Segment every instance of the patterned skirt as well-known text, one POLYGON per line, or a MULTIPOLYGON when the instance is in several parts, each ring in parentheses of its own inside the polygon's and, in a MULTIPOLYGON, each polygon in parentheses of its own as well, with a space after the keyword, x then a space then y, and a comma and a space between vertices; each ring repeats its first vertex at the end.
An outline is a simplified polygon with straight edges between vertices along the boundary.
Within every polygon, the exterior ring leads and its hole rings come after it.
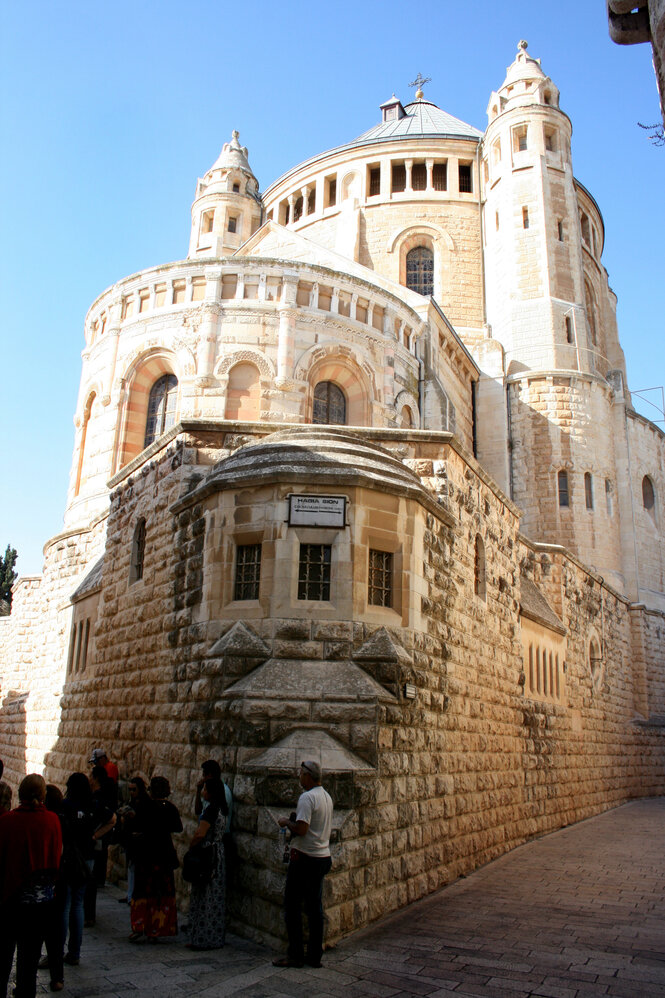
POLYGON ((173 936, 177 934, 177 912, 173 871, 155 866, 147 866, 137 864, 133 896, 131 902, 131 922, 132 932, 142 933, 149 937, 173 936))
POLYGON ((193 946, 204 949, 213 949, 223 947, 225 942, 225 907, 226 879, 224 847, 219 841, 216 845, 216 856, 214 872, 211 881, 203 887, 192 886, 189 915, 190 921, 190 939, 193 946))

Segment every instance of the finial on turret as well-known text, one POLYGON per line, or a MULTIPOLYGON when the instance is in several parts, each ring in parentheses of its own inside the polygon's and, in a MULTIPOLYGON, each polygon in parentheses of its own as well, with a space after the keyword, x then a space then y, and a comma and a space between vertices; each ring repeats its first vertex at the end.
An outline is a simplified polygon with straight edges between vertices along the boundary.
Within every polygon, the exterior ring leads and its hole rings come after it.
POLYGON ((528 42, 523 39, 518 42, 518 53, 520 50, 525 51, 528 47, 528 42))

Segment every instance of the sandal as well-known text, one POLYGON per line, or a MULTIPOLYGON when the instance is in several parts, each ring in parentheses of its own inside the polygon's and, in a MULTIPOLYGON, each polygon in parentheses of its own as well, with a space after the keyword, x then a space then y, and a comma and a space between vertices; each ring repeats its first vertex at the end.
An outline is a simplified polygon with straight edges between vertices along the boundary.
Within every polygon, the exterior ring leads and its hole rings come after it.
POLYGON ((143 933, 137 932, 133 932, 128 936, 128 941, 132 943, 137 943, 143 938, 143 933))

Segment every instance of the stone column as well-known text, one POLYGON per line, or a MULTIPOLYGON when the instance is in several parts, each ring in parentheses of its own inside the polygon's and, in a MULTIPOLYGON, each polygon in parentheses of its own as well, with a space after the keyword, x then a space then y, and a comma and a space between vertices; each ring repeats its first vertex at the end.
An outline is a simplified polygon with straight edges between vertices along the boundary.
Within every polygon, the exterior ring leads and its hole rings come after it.
POLYGON ((405 168, 406 176, 405 187, 405 191, 412 191, 412 171, 413 161, 409 159, 405 161, 405 168))
POLYGON ((292 376, 295 351, 295 328, 297 313, 297 294, 298 276, 293 274, 283 274, 282 302, 279 312, 278 350, 276 387, 285 390, 289 387, 289 383, 292 376))
POLYGON ((426 189, 428 192, 433 190, 433 159, 426 159, 426 189))

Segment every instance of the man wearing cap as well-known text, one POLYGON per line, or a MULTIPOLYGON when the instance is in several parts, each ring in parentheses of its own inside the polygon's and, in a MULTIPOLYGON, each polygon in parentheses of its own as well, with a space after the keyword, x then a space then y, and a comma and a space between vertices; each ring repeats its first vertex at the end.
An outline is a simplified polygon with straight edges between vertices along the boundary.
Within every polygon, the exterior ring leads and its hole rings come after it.
POLYGON ((329 843, 332 823, 333 804, 330 796, 321 785, 321 767, 316 761, 302 761, 299 773, 299 781, 304 792, 299 796, 295 822, 288 818, 278 818, 279 827, 290 829, 292 843, 285 887, 284 910, 288 939, 288 955, 275 960, 273 964, 280 967, 302 967, 304 963, 311 967, 320 967, 323 948, 323 919, 322 896, 323 879, 331 867, 329 843), (308 918, 309 936, 306 955, 303 947, 302 905, 308 918))
POLYGON ((105 769, 107 774, 117 787, 119 774, 117 765, 109 760, 105 750, 101 748, 94 748, 88 763, 92 766, 100 765, 105 769))

